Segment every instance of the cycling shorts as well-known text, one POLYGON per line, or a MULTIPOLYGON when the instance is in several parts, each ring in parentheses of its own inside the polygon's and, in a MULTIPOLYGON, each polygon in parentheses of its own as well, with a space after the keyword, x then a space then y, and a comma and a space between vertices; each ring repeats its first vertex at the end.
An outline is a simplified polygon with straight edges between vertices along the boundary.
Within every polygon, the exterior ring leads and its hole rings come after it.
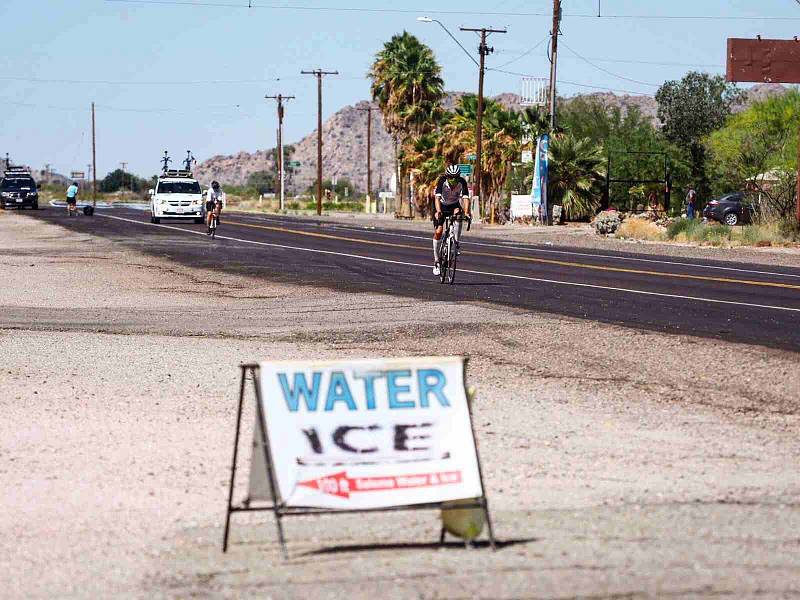
MULTIPOLYGON (((215 209, 216 205, 217 204, 213 201, 207 201, 206 204, 206 209, 209 213, 215 209)), ((221 210, 221 205, 220 208, 221 210)))
POLYGON ((463 209, 460 204, 453 204, 449 205, 441 205, 441 214, 438 220, 434 212, 433 221, 434 228, 437 228, 443 226, 445 217, 453 215, 456 209, 460 209, 463 215, 463 209))

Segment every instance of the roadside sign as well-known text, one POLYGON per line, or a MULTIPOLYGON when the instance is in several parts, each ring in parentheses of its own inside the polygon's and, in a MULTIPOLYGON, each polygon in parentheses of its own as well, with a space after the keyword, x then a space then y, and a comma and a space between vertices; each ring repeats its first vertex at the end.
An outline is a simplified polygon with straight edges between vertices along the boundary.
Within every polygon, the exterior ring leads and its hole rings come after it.
POLYGON ((378 193, 378 197, 383 200, 391 199, 394 198, 394 193, 390 191, 381 191, 378 193))
POLYGON ((475 162, 477 158, 477 155, 474 153, 467 155, 467 160, 470 162, 475 162))
POLYGON ((248 494, 241 507, 232 504, 237 455, 235 449, 223 546, 226 550, 231 513, 258 509, 252 505, 263 501, 275 514, 281 546, 285 546, 280 521, 283 516, 341 511, 388 510, 443 507, 454 501, 463 501, 486 512, 490 539, 494 540, 491 528, 464 380, 464 359, 459 357, 415 357, 411 358, 326 361, 281 361, 242 366, 236 445, 237 449, 246 381, 252 381, 256 398, 256 420, 253 437, 248 494))
POLYGON ((81 171, 72 171, 70 177, 71 179, 76 180, 81 180, 85 179, 85 172, 81 171))
POLYGON ((302 166, 300 161, 292 160, 293 161, 289 161, 286 163, 288 167, 295 168, 302 166))
POLYGON ((533 152, 534 151, 528 150, 523 150, 521 156, 521 162, 524 164, 530 163, 534 161, 533 152))
POLYGON ((531 195, 527 194, 521 195, 515 194, 511 196, 510 211, 511 221, 521 218, 533 216, 533 207, 531 195))
POLYGON ((471 176, 473 172, 473 168, 472 165, 468 164, 459 164, 458 166, 460 173, 461 177, 466 177, 471 176))

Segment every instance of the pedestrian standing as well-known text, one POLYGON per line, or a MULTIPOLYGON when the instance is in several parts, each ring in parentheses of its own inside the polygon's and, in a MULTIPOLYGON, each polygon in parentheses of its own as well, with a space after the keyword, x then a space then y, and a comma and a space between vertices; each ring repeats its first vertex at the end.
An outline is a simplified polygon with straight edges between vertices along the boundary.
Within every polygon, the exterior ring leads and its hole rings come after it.
POLYGON ((695 218, 695 214, 697 198, 697 194, 693 186, 690 184, 686 197, 686 209, 687 219, 692 220, 695 218))
POLYGON ((68 216, 72 216, 73 214, 77 214, 77 197, 79 189, 76 182, 72 182, 72 183, 68 188, 66 193, 66 197, 67 209, 68 216))

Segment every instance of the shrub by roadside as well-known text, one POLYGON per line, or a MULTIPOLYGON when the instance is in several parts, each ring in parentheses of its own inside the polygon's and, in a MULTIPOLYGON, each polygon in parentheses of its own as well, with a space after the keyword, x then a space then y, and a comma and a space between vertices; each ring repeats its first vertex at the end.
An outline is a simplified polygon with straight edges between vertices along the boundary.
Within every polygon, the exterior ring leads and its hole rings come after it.
POLYGON ((603 211, 597 215, 593 224, 598 234, 604 235, 613 234, 617 231, 621 224, 621 219, 620 214, 616 211, 603 211))
POLYGON ((791 245, 800 239, 800 231, 794 229, 788 224, 777 222, 763 224, 732 227, 716 223, 705 223, 699 220, 677 219, 670 224, 665 231, 667 239, 679 242, 693 242, 718 246, 784 246, 791 245))
POLYGON ((617 231, 617 237, 630 239, 656 241, 661 241, 666 239, 666 234, 664 229, 648 218, 641 218, 630 216, 626 218, 617 231))

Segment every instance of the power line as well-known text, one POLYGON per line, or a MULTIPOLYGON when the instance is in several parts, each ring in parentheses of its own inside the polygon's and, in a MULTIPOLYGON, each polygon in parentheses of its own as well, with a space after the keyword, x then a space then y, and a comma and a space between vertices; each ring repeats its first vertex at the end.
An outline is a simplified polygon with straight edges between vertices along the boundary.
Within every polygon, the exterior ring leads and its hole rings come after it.
POLYGON ((529 55, 547 41, 551 37, 548 35, 539 42, 517 57, 502 64, 497 67, 500 68, 507 66, 529 55))
MULTIPOLYGON (((457 16, 512 17, 551 17, 549 12, 504 12, 418 9, 349 7, 309 6, 266 4, 257 4, 253 2, 224 2, 177 0, 103 0, 108 3, 120 3, 158 6, 159 5, 251 9, 308 11, 315 12, 373 13, 382 14, 418 14, 423 11, 431 14, 457 16)), ((565 13, 563 17, 588 19, 675 20, 698 20, 767 21, 800 21, 800 17, 783 16, 705 15, 654 15, 632 14, 604 14, 600 17, 592 13, 565 13)))
POLYGON ((655 84, 641 81, 617 74, 593 63, 586 58, 582 56, 562 41, 562 44, 575 56, 589 65, 598 70, 614 77, 626 81, 656 88, 661 87, 657 84, 655 84))

